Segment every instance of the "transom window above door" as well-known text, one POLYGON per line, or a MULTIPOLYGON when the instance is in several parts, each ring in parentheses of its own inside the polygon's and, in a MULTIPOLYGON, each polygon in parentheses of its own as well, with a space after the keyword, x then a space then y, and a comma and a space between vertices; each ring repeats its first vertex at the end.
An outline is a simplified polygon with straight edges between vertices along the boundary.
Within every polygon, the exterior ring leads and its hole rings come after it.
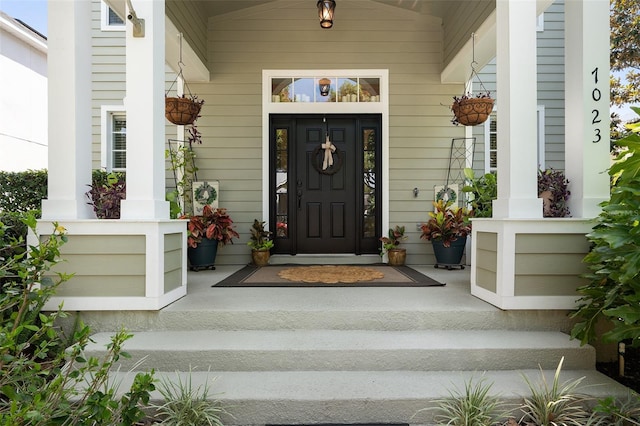
POLYGON ((271 77, 271 102, 277 103, 282 102, 294 102, 319 103, 332 102, 336 103, 367 102, 380 102, 381 89, 379 77, 349 77, 333 76, 319 77, 271 77))

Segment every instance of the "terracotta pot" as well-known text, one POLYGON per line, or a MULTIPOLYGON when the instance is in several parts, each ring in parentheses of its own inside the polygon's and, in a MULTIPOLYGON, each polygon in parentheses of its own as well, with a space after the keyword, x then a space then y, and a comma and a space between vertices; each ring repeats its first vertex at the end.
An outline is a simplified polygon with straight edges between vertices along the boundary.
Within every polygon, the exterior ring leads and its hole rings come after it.
POLYGON ((388 257, 388 264, 392 266, 401 266, 405 264, 406 258, 406 249, 392 249, 387 251, 388 257))
POLYGON ((253 264, 257 266, 264 266, 268 265, 270 257, 270 251, 268 250, 252 250, 252 256, 253 264))

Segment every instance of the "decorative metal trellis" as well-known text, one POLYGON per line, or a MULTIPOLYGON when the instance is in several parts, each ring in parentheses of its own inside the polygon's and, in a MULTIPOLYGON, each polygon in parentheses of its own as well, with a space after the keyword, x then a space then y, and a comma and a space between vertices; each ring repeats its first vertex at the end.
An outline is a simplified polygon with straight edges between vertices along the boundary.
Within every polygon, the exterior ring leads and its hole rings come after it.
MULTIPOLYGON (((469 159, 471 159, 471 164, 473 164, 475 151, 476 137, 471 137, 469 138, 453 138, 451 142, 448 168, 447 172, 447 176, 444 187, 444 191, 448 194, 451 190, 451 186, 458 185, 458 191, 465 185, 465 179, 464 170, 467 166, 469 159)), ((466 202, 467 201, 463 194, 462 200, 457 196, 461 194, 454 194, 457 200, 466 202)), ((450 195, 448 199, 452 199, 450 195)))

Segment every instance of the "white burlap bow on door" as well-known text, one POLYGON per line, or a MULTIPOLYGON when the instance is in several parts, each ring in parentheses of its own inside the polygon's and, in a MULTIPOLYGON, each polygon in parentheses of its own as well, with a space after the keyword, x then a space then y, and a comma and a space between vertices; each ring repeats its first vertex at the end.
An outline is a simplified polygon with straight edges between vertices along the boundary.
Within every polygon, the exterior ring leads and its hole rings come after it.
POLYGON ((324 149, 324 156, 322 170, 326 170, 328 167, 332 166, 334 162, 333 159, 333 153, 336 149, 335 145, 333 145, 329 138, 327 134, 325 143, 320 146, 324 149))

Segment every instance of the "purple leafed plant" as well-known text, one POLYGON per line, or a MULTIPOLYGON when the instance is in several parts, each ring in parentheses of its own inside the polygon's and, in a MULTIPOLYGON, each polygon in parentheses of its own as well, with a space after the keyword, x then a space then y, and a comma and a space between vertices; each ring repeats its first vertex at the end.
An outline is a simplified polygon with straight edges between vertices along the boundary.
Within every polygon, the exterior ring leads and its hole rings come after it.
POLYGON ((538 170, 538 191, 539 197, 543 199, 544 206, 543 217, 570 217, 570 212, 567 203, 570 196, 570 192, 568 188, 569 181, 567 180, 563 171, 551 169, 538 170))

